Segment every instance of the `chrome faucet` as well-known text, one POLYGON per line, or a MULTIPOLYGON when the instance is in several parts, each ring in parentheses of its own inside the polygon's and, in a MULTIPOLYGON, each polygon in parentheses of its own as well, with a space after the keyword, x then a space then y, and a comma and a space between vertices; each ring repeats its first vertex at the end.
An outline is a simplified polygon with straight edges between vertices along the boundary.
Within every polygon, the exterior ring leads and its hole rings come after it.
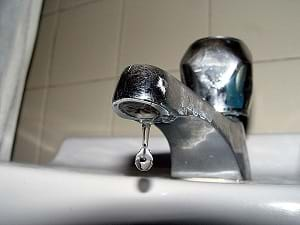
POLYGON ((219 37, 209 37, 194 42, 186 52, 181 62, 181 82, 162 69, 149 65, 132 65, 126 68, 120 78, 113 99, 113 110, 121 117, 141 122, 147 121, 156 125, 166 137, 170 146, 171 154, 171 176, 178 178, 217 178, 237 181, 251 179, 249 163, 245 139, 245 128, 252 89, 252 73, 251 56, 246 46, 239 39, 219 37))

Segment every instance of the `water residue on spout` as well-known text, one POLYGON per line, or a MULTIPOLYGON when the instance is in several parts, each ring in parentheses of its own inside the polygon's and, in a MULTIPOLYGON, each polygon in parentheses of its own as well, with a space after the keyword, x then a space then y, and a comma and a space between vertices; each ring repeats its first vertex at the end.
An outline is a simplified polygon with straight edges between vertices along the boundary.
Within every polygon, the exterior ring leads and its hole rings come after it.
POLYGON ((143 132, 142 146, 140 150, 136 155, 135 160, 135 164, 138 170, 143 171, 148 171, 152 168, 153 164, 153 157, 149 148, 148 147, 149 136, 151 124, 149 123, 142 123, 142 134, 143 132))

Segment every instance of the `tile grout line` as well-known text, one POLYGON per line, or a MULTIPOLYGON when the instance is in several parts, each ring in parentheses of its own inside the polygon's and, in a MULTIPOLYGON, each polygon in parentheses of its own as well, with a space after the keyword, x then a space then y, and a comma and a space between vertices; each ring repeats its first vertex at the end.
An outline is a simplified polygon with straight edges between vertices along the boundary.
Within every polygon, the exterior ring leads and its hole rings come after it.
POLYGON ((62 13, 68 11, 70 11, 74 9, 79 8, 83 6, 84 6, 95 3, 95 2, 102 1, 100 0, 89 0, 91 1, 76 4, 65 8, 60 8, 60 6, 61 0, 59 3, 58 9, 53 11, 51 11, 47 13, 42 14, 43 18, 44 17, 50 16, 56 13, 62 13))
POLYGON ((171 73, 175 73, 180 72, 180 69, 168 69, 164 71, 171 73))
POLYGON ((85 2, 72 5, 72 6, 64 8, 60 8, 60 5, 58 11, 58 12, 62 13, 68 11, 84 6, 98 2, 103 1, 101 0, 91 0, 86 2, 85 2))
POLYGON ((209 36, 213 35, 211 34, 212 32, 212 3, 211 1, 213 0, 208 0, 208 36, 209 36))
POLYGON ((52 16, 60 12, 58 11, 60 10, 54 10, 56 11, 45 13, 47 14, 42 14, 41 17, 43 17, 43 18, 52 16))
POLYGON ((93 79, 82 81, 77 81, 65 83, 58 84, 54 84, 45 86, 32 87, 26 89, 28 90, 37 90, 46 88, 50 89, 54 88, 69 87, 81 85, 93 83, 97 82, 106 81, 114 80, 118 77, 116 76, 112 77, 102 78, 93 79))
MULTIPOLYGON (((121 1, 120 23, 118 39, 117 55, 116 60, 116 74, 118 74, 120 69, 121 55, 121 50, 123 42, 122 43, 122 38, 124 30, 125 10, 125 4, 124 0, 121 1)), ((114 136, 114 127, 113 129, 114 121, 114 114, 112 111, 112 115, 110 123, 110 133, 109 131, 110 136, 114 136)))
MULTIPOLYGON (((92 79, 83 81, 67 82, 69 83, 56 84, 43 86, 31 87, 26 88, 26 90, 38 90, 48 88, 56 88, 63 87, 74 86, 78 85, 91 83, 96 82, 106 81, 113 80, 117 79, 119 76, 117 75, 112 77, 111 77, 92 79)), ((296 60, 300 60, 300 56, 296 56, 294 57, 288 57, 284 58, 270 59, 254 60, 253 63, 256 64, 268 63, 281 62, 292 61, 296 60)), ((167 69, 166 71, 170 73, 179 72, 179 69, 167 69)))
POLYGON ((52 1, 50 0, 43 0, 43 5, 41 15, 42 17, 46 17, 56 14, 54 13, 58 13, 60 5, 61 0, 57 0, 57 5, 54 10, 50 10, 49 12, 44 12, 46 13, 42 12, 45 10, 46 1, 52 1))
POLYGON ((121 4, 120 27, 118 38, 118 46, 116 62, 116 74, 118 74, 120 70, 121 56, 121 50, 123 43, 122 38, 124 31, 125 9, 125 4, 124 0, 122 0, 121 3, 121 4))
POLYGON ((41 162, 42 140, 43 142, 45 130, 45 118, 47 110, 48 97, 49 91, 49 87, 50 77, 52 73, 53 61, 54 61, 55 47, 57 39, 57 36, 60 18, 60 14, 58 11, 56 14, 56 18, 52 43, 51 52, 50 56, 49 69, 46 78, 45 94, 44 100, 42 104, 41 121, 41 132, 39 140, 38 149, 39 149, 38 154, 38 164, 42 163, 41 162))
POLYGON ((295 56, 293 57, 280 58, 270 59, 254 60, 253 63, 257 64, 266 63, 281 62, 291 61, 300 60, 300 56, 295 56))

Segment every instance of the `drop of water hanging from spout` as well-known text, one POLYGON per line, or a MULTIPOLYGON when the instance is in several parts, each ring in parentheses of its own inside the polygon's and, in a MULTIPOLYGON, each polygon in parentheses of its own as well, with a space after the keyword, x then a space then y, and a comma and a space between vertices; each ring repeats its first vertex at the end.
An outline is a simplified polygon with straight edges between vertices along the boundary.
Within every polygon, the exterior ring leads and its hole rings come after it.
POLYGON ((153 157, 149 149, 150 148, 145 148, 143 146, 137 154, 135 160, 135 164, 138 170, 143 171, 148 171, 152 168, 153 164, 153 157))
POLYGON ((152 168, 153 164, 153 157, 149 148, 148 147, 148 143, 150 130, 151 124, 149 123, 142 123, 142 129, 143 133, 142 146, 140 150, 136 155, 135 160, 135 164, 138 170, 143 171, 148 171, 152 168))

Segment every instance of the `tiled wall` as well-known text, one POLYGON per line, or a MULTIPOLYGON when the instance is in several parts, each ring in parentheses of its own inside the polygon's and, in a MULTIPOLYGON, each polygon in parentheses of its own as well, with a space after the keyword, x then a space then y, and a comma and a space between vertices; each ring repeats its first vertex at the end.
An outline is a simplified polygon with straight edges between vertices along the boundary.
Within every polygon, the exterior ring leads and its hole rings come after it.
MULTIPOLYGON (((53 158, 59 146, 65 138, 77 136, 131 136, 140 135, 141 131, 139 125, 133 122, 120 119, 113 114, 111 108, 111 99, 119 74, 126 65, 133 63, 144 63, 156 65, 179 77, 178 65, 181 57, 190 43, 199 38, 211 35, 233 36, 244 40, 252 51, 254 60, 254 98, 249 133, 300 132, 300 96, 298 87, 300 83, 300 12, 300 1, 274 0, 228 0, 224 1, 212 0, 70 0, 49 0, 45 2, 37 43, 25 92, 23 106, 16 138, 14 160, 35 163, 44 163, 53 158)), ((154 129, 151 135, 160 135, 159 131, 154 129)))

